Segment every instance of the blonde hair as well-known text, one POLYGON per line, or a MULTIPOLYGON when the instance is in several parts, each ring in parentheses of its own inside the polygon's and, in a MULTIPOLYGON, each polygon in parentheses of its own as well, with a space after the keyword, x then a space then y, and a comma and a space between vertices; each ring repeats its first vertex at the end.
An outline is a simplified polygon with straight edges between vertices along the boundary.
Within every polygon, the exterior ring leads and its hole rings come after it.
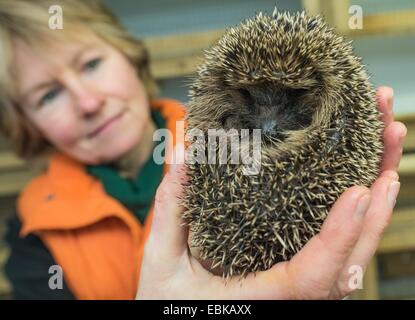
POLYGON ((133 38, 112 13, 98 0, 0 0, 0 122, 0 131, 11 143, 17 155, 25 159, 32 159, 54 148, 41 134, 24 114, 17 101, 16 81, 13 66, 13 39, 18 39, 23 41, 35 50, 46 48, 51 41, 66 41, 70 39, 75 40, 86 41, 90 31, 123 53, 136 68, 138 74, 146 89, 149 99, 153 98, 157 92, 157 86, 150 72, 149 61, 149 55, 142 41, 133 38), (63 12, 63 29, 53 30, 49 28, 49 21, 50 17, 49 8, 54 5, 59 5, 63 12))

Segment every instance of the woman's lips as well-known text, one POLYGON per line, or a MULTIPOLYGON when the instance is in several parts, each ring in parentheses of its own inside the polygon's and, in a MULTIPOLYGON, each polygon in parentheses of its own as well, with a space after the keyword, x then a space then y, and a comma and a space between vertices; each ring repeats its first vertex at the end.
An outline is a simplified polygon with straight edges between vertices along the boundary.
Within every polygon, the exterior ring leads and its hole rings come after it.
POLYGON ((95 130, 92 133, 88 134, 88 138, 92 138, 109 130, 115 123, 119 121, 124 113, 124 110, 113 117, 104 122, 104 123, 95 130))

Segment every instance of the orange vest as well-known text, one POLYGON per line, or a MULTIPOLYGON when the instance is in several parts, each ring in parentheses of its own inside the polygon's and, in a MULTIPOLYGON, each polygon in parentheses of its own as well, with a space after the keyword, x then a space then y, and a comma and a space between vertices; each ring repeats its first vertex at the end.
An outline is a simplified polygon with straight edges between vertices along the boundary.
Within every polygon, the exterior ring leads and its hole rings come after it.
MULTIPOLYGON (((85 165, 61 153, 55 153, 51 158, 47 171, 34 179, 25 187, 18 198, 17 207, 18 214, 22 223, 21 236, 33 233, 40 237, 53 256, 55 260, 62 268, 66 283, 74 295, 79 299, 135 299, 144 247, 150 230, 153 211, 153 205, 143 226, 120 202, 106 194, 103 186, 99 180, 85 172, 85 165)), ((175 144, 176 121, 183 119, 185 112, 183 106, 174 100, 160 99, 152 102, 152 108, 160 111, 166 121, 166 126, 173 135, 173 144, 175 144)), ((164 173, 169 169, 164 165, 164 173)))

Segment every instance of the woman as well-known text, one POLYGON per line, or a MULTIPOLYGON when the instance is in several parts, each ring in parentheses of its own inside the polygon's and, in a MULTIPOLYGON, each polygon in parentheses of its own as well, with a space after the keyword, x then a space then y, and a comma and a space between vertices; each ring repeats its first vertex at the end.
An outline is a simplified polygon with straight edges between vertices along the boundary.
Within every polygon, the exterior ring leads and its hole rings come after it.
POLYGON ((181 191, 179 181, 185 177, 181 165, 161 166, 153 161, 153 133, 158 128, 166 128, 174 132, 176 122, 184 117, 184 108, 175 101, 155 98, 155 86, 150 74, 148 55, 142 43, 131 38, 99 1, 56 1, 0 0, 0 45, 3 64, 0 72, 1 126, 4 133, 12 141, 18 155, 27 159, 48 158, 47 168, 25 187, 18 199, 16 217, 12 220, 7 237, 12 252, 5 270, 12 284, 16 298, 132 299, 145 298, 341 298, 354 290, 349 285, 348 266, 359 265, 364 270, 377 247, 380 236, 388 223, 399 188, 397 170, 406 129, 402 124, 393 121, 391 89, 384 87, 378 90, 379 108, 384 112, 385 130, 385 153, 381 176, 370 189, 360 186, 349 189, 338 199, 322 229, 291 261, 278 264, 268 271, 248 276, 241 287, 236 278, 226 285, 222 279, 209 273, 189 252, 187 244, 188 232, 181 225, 177 196, 181 191), (58 4, 62 7, 64 15, 64 30, 48 29, 49 6, 58 4), (51 290, 49 268, 52 264, 62 267, 64 281, 63 289, 51 290))

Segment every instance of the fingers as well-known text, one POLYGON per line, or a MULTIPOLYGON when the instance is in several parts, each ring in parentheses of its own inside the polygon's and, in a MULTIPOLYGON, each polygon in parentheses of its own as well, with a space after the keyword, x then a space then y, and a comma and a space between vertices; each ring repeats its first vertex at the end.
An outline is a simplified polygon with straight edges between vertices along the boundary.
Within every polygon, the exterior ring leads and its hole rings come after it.
POLYGON ((347 261, 339 279, 332 293, 335 296, 344 296, 352 292, 355 288, 349 284, 351 275, 349 271, 351 267, 360 269, 363 273, 374 254, 379 244, 380 239, 390 221, 393 209, 399 189, 400 185, 397 179, 397 174, 392 172, 387 173, 377 180, 373 185, 371 189, 372 196, 369 208, 364 220, 363 230, 357 243, 347 261))
MULTIPOLYGON (((154 214, 152 224, 152 229, 148 241, 149 246, 156 248, 165 259, 177 258, 187 251, 187 228, 183 227, 181 217, 182 208, 179 205, 179 198, 182 193, 182 184, 185 179, 185 172, 183 164, 176 164, 172 163, 170 167, 169 171, 165 176, 158 189, 156 194, 154 208, 154 214)), ((181 145, 179 145, 174 152, 180 151, 181 145)))
POLYGON ((385 124, 385 128, 387 126, 394 121, 393 106, 393 89, 389 87, 385 86, 380 86, 382 87, 379 87, 376 93, 376 97, 377 103, 379 110, 382 114, 382 120, 385 124))
POLYGON ((398 169, 403 150, 403 145, 405 137, 407 133, 407 128, 403 123, 399 122, 391 122, 385 129, 383 134, 384 142, 384 153, 382 162, 381 167, 381 171, 390 170, 396 171, 398 169))
POLYGON ((368 189, 360 186, 356 186, 349 189, 343 193, 333 206, 323 225, 320 233, 311 239, 301 251, 289 262, 287 267, 291 280, 296 286, 295 295, 300 295, 304 292, 307 292, 307 288, 314 288, 314 292, 310 292, 311 298, 315 297, 328 296, 333 284, 337 279, 346 261, 359 238, 363 225, 364 217, 368 208, 370 200, 370 193, 368 189))
POLYGON ((399 122, 394 122, 393 103, 393 89, 386 86, 382 86, 377 89, 376 98, 379 110, 382 114, 382 120, 386 126, 383 134, 384 142, 384 154, 381 167, 381 171, 388 170, 397 170, 402 156, 403 143, 407 132, 405 125, 399 122))

